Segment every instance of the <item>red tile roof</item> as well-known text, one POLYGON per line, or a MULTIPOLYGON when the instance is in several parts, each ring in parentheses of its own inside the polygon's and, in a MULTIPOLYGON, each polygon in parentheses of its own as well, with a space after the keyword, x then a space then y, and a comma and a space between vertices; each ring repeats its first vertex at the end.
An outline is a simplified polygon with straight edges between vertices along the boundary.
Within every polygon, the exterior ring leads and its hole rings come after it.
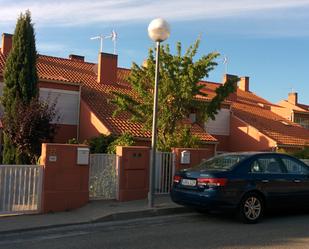
POLYGON ((305 111, 309 113, 309 105, 301 104, 297 104, 297 106, 301 108, 305 111))
POLYGON ((287 108, 297 112, 301 112, 307 114, 309 114, 309 107, 308 105, 297 103, 295 106, 292 102, 291 104, 288 100, 283 100, 279 102, 278 105, 279 106, 283 108, 287 108))
MULTIPOLYGON (((117 73, 117 82, 114 84, 101 84, 97 83, 97 64, 74 60, 42 55, 39 55, 37 64, 38 74, 40 79, 61 81, 65 83, 82 84, 82 99, 86 102, 93 112, 108 129, 110 131, 115 134, 121 134, 127 131, 129 131, 133 136, 143 138, 151 138, 151 132, 142 130, 142 124, 138 123, 134 123, 129 120, 130 116, 129 114, 125 112, 113 117, 114 106, 107 101, 112 97, 111 92, 115 91, 129 94, 133 94, 129 85, 126 80, 126 79, 130 73, 130 69, 118 68, 117 73)), ((213 142, 217 141, 215 138, 205 132, 202 128, 195 124, 192 127, 193 134, 197 135, 202 141, 209 142, 213 142)), ((2 53, 0 53, 0 75, 3 70, 5 59, 2 53)))
POLYGON ((234 102, 232 106, 233 113, 239 118, 257 129, 262 133, 271 138, 281 145, 304 145, 309 142, 309 130, 304 129, 299 125, 289 121, 276 114, 273 112, 258 105, 251 104, 239 102, 234 102))
MULTIPOLYGON (((233 114, 247 123, 257 129, 262 133, 271 138, 281 145, 303 145, 309 143, 309 130, 304 129, 299 125, 286 120, 280 116, 276 114, 270 110, 270 106, 278 106, 264 99, 249 91, 244 91, 238 88, 237 89, 237 99, 232 101, 232 108, 233 114)), ((209 82, 202 82, 206 87, 203 92, 207 93, 209 98, 215 96, 215 89, 221 84, 209 82)))
POLYGON ((215 142, 218 140, 206 132, 205 131, 203 128, 195 123, 190 125, 193 125, 191 126, 191 130, 192 134, 196 135, 200 140, 205 141, 211 142, 215 142))
MULTIPOLYGON (((150 138, 151 134, 142 130, 142 125, 138 123, 133 123, 129 121, 129 113, 123 113, 116 117, 111 116, 115 108, 107 100, 112 96, 111 91, 118 91, 123 93, 132 94, 131 89, 126 80, 130 72, 128 69, 118 68, 117 75, 117 83, 110 85, 97 83, 97 64, 80 61, 73 61, 69 59, 40 55, 38 59, 38 73, 40 78, 43 79, 82 84, 82 98, 89 106, 94 113, 111 132, 118 134, 129 131, 136 137, 146 138, 150 138)), ((232 108, 234 115, 256 128, 264 134, 275 140, 278 144, 291 145, 302 145, 309 142, 309 131, 297 125, 286 120, 270 111, 267 106, 275 105, 251 92, 247 92, 237 89, 237 100, 232 100, 232 108)), ((216 88, 221 85, 219 83, 200 81, 205 87, 202 91, 208 95, 206 98, 201 95, 196 98, 208 100, 214 97, 216 88)), ((203 140, 212 142, 217 140, 204 131, 202 127, 195 124, 191 127, 195 134, 203 140)), ((4 56, 0 52, 0 75, 3 70, 5 61, 4 56)))
POLYGON ((0 75, 1 75, 4 69, 6 59, 4 55, 0 52, 0 75))

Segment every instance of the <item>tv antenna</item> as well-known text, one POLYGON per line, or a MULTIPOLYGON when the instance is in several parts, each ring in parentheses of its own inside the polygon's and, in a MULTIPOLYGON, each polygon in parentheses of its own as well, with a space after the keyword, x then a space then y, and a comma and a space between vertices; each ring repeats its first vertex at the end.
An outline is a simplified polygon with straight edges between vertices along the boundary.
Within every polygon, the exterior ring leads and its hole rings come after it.
POLYGON ((116 54, 116 45, 118 37, 118 35, 115 31, 114 28, 111 32, 111 34, 107 36, 105 36, 105 39, 111 39, 111 40, 113 43, 113 51, 114 49, 113 53, 116 54))
POLYGON ((97 35, 99 36, 92 37, 89 39, 94 40, 100 39, 100 52, 103 52, 103 42, 104 36, 102 35, 97 35))
POLYGON ((225 69, 225 74, 227 74, 228 68, 228 61, 229 63, 228 58, 226 55, 224 55, 223 60, 222 64, 223 63, 225 67, 224 71, 225 69))
POLYGON ((103 34, 93 37, 89 38, 92 40, 96 40, 100 39, 100 52, 103 52, 103 40, 106 39, 111 39, 111 40, 113 43, 113 53, 116 54, 116 43, 118 38, 118 34, 116 33, 114 29, 113 29, 109 35, 101 35, 103 34))

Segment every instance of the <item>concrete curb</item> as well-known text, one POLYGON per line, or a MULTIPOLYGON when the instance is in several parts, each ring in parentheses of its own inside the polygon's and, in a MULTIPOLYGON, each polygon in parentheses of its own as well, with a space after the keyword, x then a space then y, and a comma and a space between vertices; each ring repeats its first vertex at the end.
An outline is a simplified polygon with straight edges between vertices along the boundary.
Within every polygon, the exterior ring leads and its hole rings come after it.
POLYGON ((137 211, 121 212, 110 214, 84 222, 76 222, 64 224, 43 225, 41 226, 26 228, 14 229, 0 232, 1 235, 9 234, 25 232, 30 231, 35 231, 45 229, 49 229, 62 227, 66 227, 80 225, 92 224, 106 222, 119 221, 135 219, 152 217, 169 215, 176 214, 189 213, 193 210, 185 207, 169 207, 167 208, 157 208, 141 210, 137 211))
POLYGON ((192 212, 192 210, 188 208, 184 207, 170 207, 168 208, 157 208, 141 210, 137 211, 123 212, 116 213, 99 218, 96 219, 92 221, 92 223, 96 223, 110 221, 114 221, 127 220, 141 218, 151 217, 169 215, 174 214, 178 214, 192 212))

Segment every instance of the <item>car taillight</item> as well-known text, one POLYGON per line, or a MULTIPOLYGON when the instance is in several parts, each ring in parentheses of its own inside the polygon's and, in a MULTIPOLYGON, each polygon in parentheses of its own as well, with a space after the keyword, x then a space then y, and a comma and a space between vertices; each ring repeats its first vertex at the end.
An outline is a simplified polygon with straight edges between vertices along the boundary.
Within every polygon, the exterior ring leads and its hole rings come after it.
POLYGON ((197 181, 197 185, 200 187, 207 187, 205 186, 210 187, 221 186, 225 186, 227 182, 227 179, 225 178, 198 178, 197 181))
POLYGON ((175 183, 179 183, 181 180, 181 176, 177 175, 175 175, 173 179, 174 184, 175 183))

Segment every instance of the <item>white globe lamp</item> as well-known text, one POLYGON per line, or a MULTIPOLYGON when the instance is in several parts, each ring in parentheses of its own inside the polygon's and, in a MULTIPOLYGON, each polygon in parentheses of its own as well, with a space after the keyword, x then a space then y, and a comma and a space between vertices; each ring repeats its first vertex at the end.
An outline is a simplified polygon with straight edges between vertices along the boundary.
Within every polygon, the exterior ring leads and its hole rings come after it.
POLYGON ((151 39, 156 42, 161 42, 165 40, 169 37, 170 33, 170 29, 169 25, 165 20, 161 18, 158 18, 151 21, 148 27, 148 34, 151 39))

